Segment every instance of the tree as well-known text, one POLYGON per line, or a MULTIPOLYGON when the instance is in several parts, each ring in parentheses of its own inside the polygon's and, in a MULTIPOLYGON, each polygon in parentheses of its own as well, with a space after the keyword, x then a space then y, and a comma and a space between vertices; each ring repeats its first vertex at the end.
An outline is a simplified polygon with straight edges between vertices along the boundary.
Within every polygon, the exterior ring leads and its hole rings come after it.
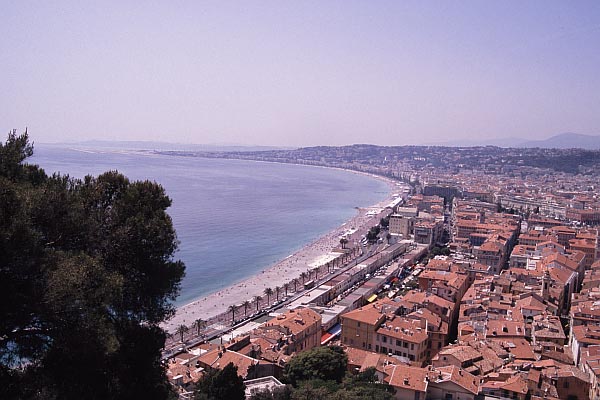
POLYGON ((311 271, 314 271, 315 275, 315 280, 318 280, 318 274, 320 270, 320 267, 316 267, 311 271))
POLYGON ((202 319, 198 318, 200 319, 196 319, 194 323, 195 326, 197 331, 197 335, 200 336, 200 334, 201 330, 205 328, 207 323, 202 319))
POLYGON ((379 226, 380 224, 381 228, 386 229, 389 227, 389 221, 390 219, 388 215, 387 217, 381 218, 380 221, 379 226))
POLYGON ((230 362, 222 370, 214 369, 210 369, 202 379, 198 383, 195 393, 195 400, 241 400, 245 399, 245 388, 243 380, 237 373, 237 367, 230 362))
POLYGON ((275 290, 276 297, 276 301, 279 301, 279 296, 282 290, 282 287, 278 286, 276 286, 274 292, 275 290))
POLYGON ((347 357, 342 348, 333 346, 331 347, 318 347, 301 353, 292 358, 285 368, 284 380, 296 387, 300 381, 319 379, 324 381, 331 380, 341 382, 345 374, 347 363, 347 357))
POLYGON ((285 294, 286 298, 287 297, 289 288, 290 288, 290 284, 291 283, 288 282, 284 283, 283 287, 285 294))
POLYGON ((235 305, 230 305, 227 311, 232 313, 232 322, 235 323, 235 314, 238 309, 239 308, 235 305))
POLYGON ((184 340, 184 336, 189 330, 188 326, 184 325, 186 324, 180 324, 176 329, 175 333, 180 335, 180 341, 183 342, 184 340))
POLYGON ((299 280, 298 278, 294 278, 292 281, 292 283, 294 286, 294 291, 296 294, 297 290, 297 285, 299 284, 299 280))
POLYGON ((307 380, 309 381, 304 381, 296 388, 294 388, 292 395, 292 400, 329 400, 332 394, 336 389, 335 385, 332 385, 332 382, 326 382, 319 380, 307 380))
POLYGON ((172 301, 177 297, 185 265, 173 259, 177 247, 176 235, 166 210, 171 204, 162 187, 154 182, 132 182, 114 170, 96 177, 88 176, 82 180, 56 174, 49 177, 41 168, 24 162, 34 152, 26 133, 18 137, 14 131, 0 147, 0 322, 0 398, 74 398, 105 399, 138 397, 151 399, 168 397, 170 389, 160 358, 166 335, 158 325, 174 313, 172 301))
POLYGON ((302 284, 304 284, 307 277, 309 277, 306 272, 302 272, 300 275, 300 277, 302 280, 302 284))
POLYGON ((252 394, 249 399, 252 400, 291 400, 292 392, 292 388, 288 385, 283 386, 275 387, 271 389, 265 388, 267 389, 260 390, 252 394))
POLYGON ((256 306, 257 313, 259 310, 261 300, 262 302, 262 297, 258 295, 256 296, 254 296, 253 300, 256 306))
POLYGON ((247 311, 251 304, 249 300, 245 300, 242 304, 242 305, 244 308, 244 316, 247 316, 247 311))
POLYGON ((342 249, 345 249, 345 245, 348 243, 348 239, 346 237, 342 237, 340 240, 340 244, 342 245, 342 249))
POLYGON ((336 400, 366 399, 385 400, 390 400, 394 398, 395 389, 387 383, 382 382, 378 382, 378 379, 375 367, 370 367, 356 375, 346 377, 343 381, 342 388, 333 393, 329 398, 336 400))
POLYGON ((270 296, 273 295, 274 292, 272 288, 266 288, 263 293, 267 296, 267 305, 270 305, 270 296))

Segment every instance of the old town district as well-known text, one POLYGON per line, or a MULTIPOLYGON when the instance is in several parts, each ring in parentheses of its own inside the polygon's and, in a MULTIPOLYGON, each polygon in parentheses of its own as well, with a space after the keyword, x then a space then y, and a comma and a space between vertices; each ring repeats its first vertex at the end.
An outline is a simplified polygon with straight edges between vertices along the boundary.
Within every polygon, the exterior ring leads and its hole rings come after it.
POLYGON ((478 399, 482 398, 533 399, 600 399, 600 271, 598 229, 569 217, 585 214, 584 196, 576 193, 564 197, 566 212, 559 217, 548 212, 548 197, 518 202, 525 196, 512 196, 513 204, 499 201, 484 190, 465 190, 448 178, 443 182, 431 180, 404 190, 392 204, 378 211, 388 223, 379 235, 384 238, 367 245, 375 249, 369 257, 329 279, 323 280, 292 301, 242 329, 186 349, 167 360, 169 378, 182 394, 189 393, 205 371, 233 363, 246 382, 247 394, 258 388, 278 386, 286 363, 296 354, 316 347, 337 344, 347 351, 349 372, 355 373, 374 366, 379 380, 393 386, 397 399, 478 399))

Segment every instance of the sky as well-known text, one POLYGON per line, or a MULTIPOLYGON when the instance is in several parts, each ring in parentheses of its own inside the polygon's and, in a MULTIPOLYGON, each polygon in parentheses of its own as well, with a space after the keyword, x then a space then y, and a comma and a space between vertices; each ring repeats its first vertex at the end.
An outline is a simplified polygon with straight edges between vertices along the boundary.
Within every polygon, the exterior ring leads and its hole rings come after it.
POLYGON ((28 127, 30 137, 37 143, 82 141, 90 139, 163 141, 181 143, 301 146, 367 143, 386 145, 442 143, 454 140, 514 137, 536 140, 565 132, 600 135, 600 1, 348 1, 138 1, 66 2, 0 1, 0 89, 0 126, 6 131, 28 127))

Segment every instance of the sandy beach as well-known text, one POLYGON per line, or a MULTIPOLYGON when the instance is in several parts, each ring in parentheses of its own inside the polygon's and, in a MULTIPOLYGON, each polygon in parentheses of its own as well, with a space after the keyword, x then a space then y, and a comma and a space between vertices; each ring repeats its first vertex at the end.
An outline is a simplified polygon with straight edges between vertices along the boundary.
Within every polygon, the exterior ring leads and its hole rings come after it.
MULTIPOLYGON (((384 208, 391 201, 393 192, 396 188, 396 182, 382 177, 370 175, 386 182, 390 191, 386 199, 370 207, 357 209, 357 214, 348 221, 289 256, 257 274, 224 289, 213 293, 178 308, 176 314, 161 326, 169 332, 173 332, 182 324, 191 327, 196 320, 200 319, 214 323, 214 318, 223 313, 232 305, 239 305, 248 300, 252 303, 247 311, 249 315, 256 310, 255 304, 252 300, 254 296, 266 297, 263 292, 268 287, 274 290, 276 286, 283 287, 284 283, 289 283, 295 278, 299 278, 300 274, 314 268, 318 264, 327 259, 327 255, 340 245, 340 237, 350 230, 361 230, 372 227, 380 221, 368 211, 384 208)), ((241 308, 236 315, 243 316, 245 309, 241 308)), ((293 284, 288 291, 293 293, 293 284)), ((352 247, 354 243, 349 243, 347 247, 352 247)), ((275 298, 275 293, 271 297, 272 302, 275 298)))

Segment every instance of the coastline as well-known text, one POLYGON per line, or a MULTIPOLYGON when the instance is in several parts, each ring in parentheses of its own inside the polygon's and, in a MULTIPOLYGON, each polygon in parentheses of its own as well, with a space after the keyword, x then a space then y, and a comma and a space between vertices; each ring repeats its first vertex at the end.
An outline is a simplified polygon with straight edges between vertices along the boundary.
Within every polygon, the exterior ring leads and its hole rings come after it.
MULTIPOLYGON (((252 303, 248 309, 248 314, 255 312, 255 304, 252 300, 254 296, 266 297, 263 293, 266 288, 274 289, 278 286, 283 287, 284 283, 289 283, 295 278, 299 278, 300 274, 311 268, 316 261, 326 256, 339 246, 339 238, 350 229, 356 230, 367 229, 379 222, 376 216, 366 214, 373 209, 383 209, 392 199, 397 182, 388 178, 364 172, 335 168, 343 171, 366 175, 384 182, 388 187, 388 192, 384 199, 373 205, 362 208, 358 208, 358 212, 350 219, 313 241, 307 244, 292 254, 267 267, 259 273, 232 284, 225 288, 202 297, 184 305, 177 307, 175 315, 161 325, 164 330, 173 333, 181 324, 191 327, 196 320, 200 319, 213 322, 216 317, 226 312, 231 305, 239 305, 247 300, 252 303)), ((237 315, 244 315, 243 307, 237 315)), ((293 292, 292 285, 289 291, 293 292)), ((275 294, 270 297, 275 299, 275 294)), ((321 166, 314 167, 329 168, 321 166)))

